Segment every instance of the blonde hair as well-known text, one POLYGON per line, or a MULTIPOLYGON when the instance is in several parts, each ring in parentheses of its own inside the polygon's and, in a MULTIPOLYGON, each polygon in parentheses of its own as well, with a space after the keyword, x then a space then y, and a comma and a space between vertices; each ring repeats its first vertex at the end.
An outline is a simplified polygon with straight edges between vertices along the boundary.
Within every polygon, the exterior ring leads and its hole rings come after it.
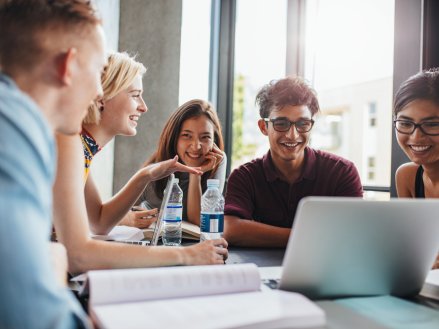
POLYGON ((115 53, 111 53, 108 57, 108 63, 101 77, 101 81, 103 90, 103 95, 102 99, 96 100, 89 106, 87 115, 82 122, 86 124, 98 124, 100 120, 100 110, 102 101, 107 101, 114 97, 122 91, 128 88, 135 78, 139 75, 142 75, 147 71, 143 64, 135 60, 135 56, 131 56, 125 52, 117 52, 115 53))

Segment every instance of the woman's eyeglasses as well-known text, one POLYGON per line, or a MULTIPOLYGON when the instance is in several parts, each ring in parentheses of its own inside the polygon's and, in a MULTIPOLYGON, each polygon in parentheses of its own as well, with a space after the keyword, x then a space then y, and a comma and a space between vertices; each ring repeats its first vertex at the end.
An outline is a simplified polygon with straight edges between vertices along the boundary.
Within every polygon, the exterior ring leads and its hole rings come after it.
POLYGON ((406 134, 409 135, 413 133, 418 128, 426 135, 435 136, 439 135, 439 122, 423 122, 418 124, 412 121, 408 120, 394 120, 394 126, 397 131, 402 134, 406 134))

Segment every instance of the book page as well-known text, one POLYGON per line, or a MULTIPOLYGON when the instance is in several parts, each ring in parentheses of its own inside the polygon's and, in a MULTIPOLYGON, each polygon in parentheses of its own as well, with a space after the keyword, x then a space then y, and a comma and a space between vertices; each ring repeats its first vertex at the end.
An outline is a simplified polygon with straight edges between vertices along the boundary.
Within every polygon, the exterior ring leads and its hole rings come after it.
POLYGON ((276 328, 299 328, 323 326, 326 322, 324 312, 315 304, 300 294, 281 291, 272 291, 270 292, 250 292, 235 294, 198 297, 135 303, 104 305, 93 307, 91 313, 101 328, 105 329, 128 328, 132 329, 141 328, 189 328, 194 329, 235 328, 263 329, 276 328))
POLYGON ((95 235, 91 234, 93 239, 102 240, 110 240, 119 241, 128 240, 139 241, 145 238, 142 230, 138 228, 134 227, 127 226, 121 225, 117 225, 107 234, 109 235, 95 235))
MULTIPOLYGON (((182 239, 199 240, 200 238, 200 227, 196 225, 186 221, 182 221, 182 239)), ((143 230, 144 235, 146 240, 151 240, 153 236, 155 226, 155 222, 148 228, 143 230)))
POLYGON ((254 291, 259 290, 260 284, 259 270, 255 264, 235 264, 233 265, 215 265, 171 267, 143 269, 127 269, 92 271, 88 272, 90 295, 90 303, 95 305, 103 304, 141 301, 161 299, 207 295, 224 294, 235 292, 254 291))
POLYGON ((183 235, 184 235, 198 239, 200 238, 200 227, 196 225, 186 221, 182 221, 182 231, 183 235))

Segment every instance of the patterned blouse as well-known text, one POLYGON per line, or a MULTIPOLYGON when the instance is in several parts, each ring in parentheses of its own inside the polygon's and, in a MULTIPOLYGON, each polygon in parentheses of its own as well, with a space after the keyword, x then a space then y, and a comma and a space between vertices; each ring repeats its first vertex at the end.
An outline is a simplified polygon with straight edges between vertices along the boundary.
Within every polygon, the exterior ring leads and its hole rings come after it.
POLYGON ((94 139, 89 132, 87 132, 83 127, 82 130, 80 134, 83 146, 84 156, 85 161, 84 182, 87 180, 90 168, 91 163, 94 155, 99 152, 101 148, 94 139))

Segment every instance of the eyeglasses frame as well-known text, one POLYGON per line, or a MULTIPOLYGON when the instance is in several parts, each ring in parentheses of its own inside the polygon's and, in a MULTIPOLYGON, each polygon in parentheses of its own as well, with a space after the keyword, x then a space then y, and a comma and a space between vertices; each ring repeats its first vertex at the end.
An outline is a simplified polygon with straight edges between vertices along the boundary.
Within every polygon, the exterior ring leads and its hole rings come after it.
POLYGON ((263 121, 267 123, 270 122, 274 123, 275 119, 276 120, 281 119, 286 121, 290 124, 287 130, 277 130, 274 126, 274 124, 273 125, 273 129, 278 132, 287 132, 292 128, 290 127, 294 125, 296 132, 301 133, 305 133, 309 132, 312 129, 315 122, 313 119, 303 119, 295 121, 291 121, 286 118, 263 118, 263 121), (309 130, 305 131, 299 131, 297 128, 296 123, 300 122, 303 121, 311 122, 311 126, 309 130))
MULTIPOLYGON (((432 123, 434 122, 428 122, 416 123, 412 121, 408 120, 396 119, 394 120, 393 121, 394 127, 397 132, 406 135, 410 135, 414 133, 417 128, 419 128, 422 132, 424 134, 430 136, 439 136, 439 133, 436 134, 426 133, 422 127, 423 124, 428 123, 432 123), (398 121, 400 121, 409 122, 413 124, 413 129, 410 133, 406 132, 401 132, 396 126, 398 121)), ((438 123, 439 125, 439 122, 434 121, 436 122, 433 123, 438 123)))

